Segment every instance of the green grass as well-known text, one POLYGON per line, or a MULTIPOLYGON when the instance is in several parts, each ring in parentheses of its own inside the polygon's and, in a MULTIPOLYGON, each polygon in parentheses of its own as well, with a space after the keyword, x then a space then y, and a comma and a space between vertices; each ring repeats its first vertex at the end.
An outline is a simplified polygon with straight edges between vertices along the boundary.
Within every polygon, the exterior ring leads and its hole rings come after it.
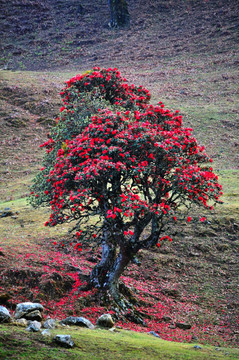
POLYGON ((22 359, 31 360, 71 359, 94 360, 118 359, 131 360, 214 360, 229 360, 238 359, 239 353, 239 349, 229 348, 217 348, 210 346, 200 345, 201 349, 193 348, 197 344, 192 343, 186 344, 167 341, 157 338, 151 335, 118 329, 114 332, 99 329, 95 330, 90 330, 81 328, 61 329, 51 331, 52 335, 50 339, 38 334, 30 334, 21 328, 1 325, 0 327, 0 356, 1 360, 10 359, 18 360, 22 359), (57 334, 71 334, 76 346, 72 349, 64 349, 54 344, 52 339, 57 334), (5 344, 1 342, 6 339, 5 344))
POLYGON ((239 170, 233 169, 228 169, 226 170, 222 170, 218 171, 219 178, 219 182, 222 184, 224 193, 222 197, 222 201, 224 202, 222 206, 218 206, 218 212, 225 213, 228 215, 234 215, 232 216, 238 219, 239 211, 239 170))
POLYGON ((69 227, 67 224, 61 227, 53 228, 47 228, 43 225, 48 219, 50 215, 50 208, 45 208, 35 209, 30 206, 27 202, 27 197, 5 202, 0 202, 0 211, 6 208, 10 208, 14 215, 14 217, 11 216, 0 218, 0 229, 1 239, 3 242, 12 243, 16 241, 21 238, 30 241, 34 241, 34 239, 39 239, 45 237, 53 237, 57 236, 60 237, 66 235, 69 227))

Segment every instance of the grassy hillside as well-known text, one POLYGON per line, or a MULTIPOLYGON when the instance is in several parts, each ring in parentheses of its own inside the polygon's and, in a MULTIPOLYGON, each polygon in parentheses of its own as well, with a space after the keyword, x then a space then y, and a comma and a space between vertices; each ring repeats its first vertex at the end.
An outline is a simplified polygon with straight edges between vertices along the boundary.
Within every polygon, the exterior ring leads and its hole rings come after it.
POLYGON ((165 341, 148 334, 141 334, 118 329, 113 332, 105 330, 96 330, 76 329, 60 331, 54 330, 52 337, 56 334, 62 333, 71 335, 75 343, 75 347, 70 350, 55 347, 52 338, 43 339, 42 335, 34 334, 26 334, 26 332, 16 327, 6 327, 0 326, 1 333, 0 338, 5 344, 5 349, 0 345, 0 356, 2 360, 11 359, 17 360, 22 359, 30 360, 61 359, 103 360, 109 357, 114 360, 120 359, 129 360, 139 360, 143 359, 152 360, 172 360, 176 359, 181 360, 233 360, 238 358, 239 350, 218 347, 202 346, 191 344, 173 343, 165 341))
MULTIPOLYGON (((59 111, 61 104, 59 93, 65 81, 77 73, 86 71, 96 65, 117 67, 130 82, 147 87, 152 95, 152 102, 163 101, 168 108, 179 109, 186 125, 193 127, 196 138, 205 145, 214 162, 214 168, 219 177, 224 190, 223 205, 217 207, 213 215, 195 211, 195 218, 190 226, 178 228, 178 235, 173 242, 154 252, 145 251, 140 253, 141 267, 133 265, 125 272, 123 279, 135 294, 139 305, 147 315, 147 328, 136 326, 129 321, 117 324, 125 328, 145 332, 152 330, 159 332, 161 337, 168 340, 192 342, 187 345, 172 344, 146 335, 123 332, 107 335, 110 339, 107 345, 112 351, 111 357, 117 359, 123 351, 126 359, 156 358, 163 351, 165 359, 175 359, 194 359, 209 358, 235 358, 231 351, 210 349, 204 346, 202 351, 193 349, 193 342, 234 347, 238 336, 238 302, 237 283, 238 279, 239 181, 238 156, 239 142, 238 119, 238 37, 239 33, 238 2, 231 0, 226 3, 222 1, 130 1, 131 27, 123 30, 111 30, 107 28, 108 10, 106 1, 94 0, 94 6, 82 0, 83 13, 78 8, 78 1, 49 1, 12 0, 3 3, 0 17, 1 27, 0 91, 1 141, 0 165, 0 211, 10 207, 11 216, 0 218, 0 295, 7 293, 10 299, 5 305, 12 310, 17 302, 26 300, 43 302, 48 314, 60 318, 69 315, 83 315, 95 321, 97 315, 106 310, 84 294, 79 297, 75 285, 75 274, 69 265, 80 266, 87 274, 95 263, 91 260, 96 256, 90 249, 84 249, 80 258, 64 249, 61 244, 67 236, 67 227, 48 230, 43 226, 49 215, 49 209, 34 210, 26 203, 30 185, 35 174, 41 167, 42 152, 39 148, 59 111), (186 331, 175 328, 175 321, 190 321, 192 329, 186 331), (50 276, 56 271, 60 273, 59 291, 49 285, 55 279, 50 276), (199 224, 195 221, 198 215, 206 215, 207 223, 199 224), (48 277, 45 283, 41 277, 45 271, 48 277), (149 346, 138 345, 148 339, 149 346), (171 319, 164 321, 165 315, 171 319)), ((18 336, 9 343, 9 354, 15 359, 15 347, 23 348, 31 343, 44 353, 50 351, 46 341, 26 335, 23 345, 18 336)), ((87 358, 88 354, 84 348, 71 351, 62 351, 62 358, 78 355, 87 358)), ((0 344, 13 329, 0 326, 0 344)), ((103 331, 89 333, 89 342, 100 341, 97 337, 105 336, 103 331)), ((103 359, 110 354, 102 353, 96 359, 103 359)), ((94 345, 87 344, 94 355, 94 345)))

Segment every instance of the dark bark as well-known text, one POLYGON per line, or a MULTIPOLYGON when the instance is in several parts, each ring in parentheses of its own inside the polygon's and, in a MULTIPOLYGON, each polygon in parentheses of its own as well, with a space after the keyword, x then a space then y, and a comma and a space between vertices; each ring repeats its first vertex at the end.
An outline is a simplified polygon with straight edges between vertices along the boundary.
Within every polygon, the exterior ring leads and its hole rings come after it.
POLYGON ((119 279, 123 272, 126 267, 133 258, 133 254, 125 248, 122 248, 116 257, 116 247, 111 244, 107 244, 106 242, 103 242, 102 247, 102 255, 100 263, 95 266, 91 273, 90 278, 91 284, 95 287, 103 291, 110 290, 110 292, 114 293, 118 287, 118 283, 119 279))
MULTIPOLYGON (((102 254, 101 261, 93 269, 90 276, 90 283, 92 287, 98 288, 100 292, 109 292, 120 307, 124 308, 124 303, 121 304, 121 297, 119 287, 119 280, 125 269, 134 258, 140 248, 144 247, 142 242, 138 241, 143 230, 151 220, 151 215, 148 215, 143 221, 139 222, 135 228, 135 232, 131 239, 126 240, 119 229, 122 228, 122 224, 118 224, 118 232, 116 228, 113 237, 112 237, 111 233, 107 227, 107 223, 105 223, 105 228, 103 232, 102 247, 102 254)), ((151 239, 151 242, 155 241, 155 239, 151 239)))
POLYGON ((123 274, 124 270, 132 259, 134 255, 131 250, 127 247, 121 247, 116 257, 116 247, 111 244, 107 244, 106 242, 103 242, 102 247, 102 257, 100 263, 95 266, 91 273, 90 277, 90 281, 92 286, 99 289, 100 292, 109 292, 112 297, 118 304, 120 306, 119 281, 121 275, 123 274))
POLYGON ((120 278, 124 271, 131 261, 133 261, 139 249, 150 247, 157 241, 160 230, 156 220, 150 214, 135 225, 134 234, 131 238, 126 239, 122 233, 122 223, 115 223, 113 234, 107 226, 107 220, 105 223, 105 227, 103 232, 102 245, 102 257, 100 262, 92 271, 90 277, 90 282, 91 286, 97 288, 100 301, 106 304, 114 304, 114 307, 118 308, 118 312, 123 318, 127 318, 137 323, 144 324, 141 314, 136 310, 135 306, 137 302, 130 290, 123 284, 119 282, 120 278), (152 220, 152 226, 151 233, 146 239, 139 241, 142 232, 150 222, 152 220))
POLYGON ((123 318, 126 318, 138 324, 145 325, 145 323, 142 317, 145 315, 138 312, 134 306, 137 302, 130 290, 124 284, 119 282, 120 277, 129 263, 133 260, 134 256, 132 249, 127 246, 121 248, 116 258, 114 256, 114 261, 113 265, 110 256, 113 252, 115 256, 114 249, 110 249, 108 245, 104 244, 102 251, 102 261, 92 270, 91 277, 91 283, 99 289, 99 293, 98 294, 101 301, 105 304, 110 304, 118 308, 118 315, 123 318))
POLYGON ((92 286, 101 290, 107 287, 109 273, 113 266, 115 261, 116 255, 116 248, 111 244, 104 242, 103 241, 102 246, 102 255, 101 260, 93 269, 90 276, 90 282, 92 286))
POLYGON ((107 286, 112 292, 116 289, 118 289, 118 284, 120 276, 122 275, 124 270, 132 259, 133 258, 133 254, 132 253, 129 249, 125 248, 121 248, 112 268, 109 273, 108 279, 107 286))
POLYGON ((128 5, 126 0, 108 0, 108 2, 110 10, 111 18, 110 22, 110 26, 115 28, 117 27, 121 27, 128 26, 130 22, 130 18, 128 10, 128 5))

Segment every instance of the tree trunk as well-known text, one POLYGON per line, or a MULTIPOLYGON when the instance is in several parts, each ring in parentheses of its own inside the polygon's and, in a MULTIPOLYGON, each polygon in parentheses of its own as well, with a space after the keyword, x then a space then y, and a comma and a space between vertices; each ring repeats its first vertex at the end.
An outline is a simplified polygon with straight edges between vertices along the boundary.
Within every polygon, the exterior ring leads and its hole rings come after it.
POLYGON ((107 286, 109 290, 109 293, 118 307, 122 316, 140 325, 147 326, 142 317, 143 314, 138 311, 134 305, 136 301, 133 294, 123 283, 119 283, 120 277, 129 263, 133 258, 135 254, 134 253, 131 248, 123 247, 120 251, 115 261, 113 268, 109 271, 108 282, 107 286), (126 293, 126 297, 124 296, 126 293))
POLYGON ((136 304, 136 300, 132 292, 123 283, 119 283, 120 278, 128 264, 132 261, 136 252, 129 245, 121 246, 116 257, 116 247, 103 241, 102 248, 102 257, 100 263, 93 268, 90 277, 90 282, 91 286, 98 288, 98 296, 101 302, 105 305, 110 304, 117 308, 118 308, 118 315, 122 318, 126 318, 138 324, 145 325, 142 315, 145 315, 136 310, 134 304, 136 304))
POLYGON ((115 261, 116 255, 116 247, 111 244, 106 243, 108 242, 103 242, 102 245, 102 255, 101 260, 93 269, 90 275, 90 282, 93 287, 100 289, 104 289, 106 286, 108 282, 108 278, 110 269, 113 267, 115 261))
POLYGON ((107 289, 108 287, 109 291, 113 298, 122 309, 125 310, 124 308, 125 306, 119 291, 119 280, 125 269, 131 260, 132 260, 133 256, 129 250, 127 252, 127 248, 121 248, 113 266, 109 272, 107 284, 107 289))
POLYGON ((99 264, 95 266, 90 275, 91 283, 93 286, 99 289, 99 294, 108 294, 117 304, 124 311, 131 307, 129 302, 125 299, 124 295, 120 293, 119 284, 119 280, 125 269, 129 263, 133 258, 133 252, 126 247, 121 248, 116 258, 116 248, 111 248, 106 243, 102 247, 102 258, 99 264))
POLYGON ((126 0, 108 0, 108 2, 110 10, 111 17, 110 24, 111 27, 119 27, 128 26, 130 21, 130 18, 128 10, 128 5, 126 0))

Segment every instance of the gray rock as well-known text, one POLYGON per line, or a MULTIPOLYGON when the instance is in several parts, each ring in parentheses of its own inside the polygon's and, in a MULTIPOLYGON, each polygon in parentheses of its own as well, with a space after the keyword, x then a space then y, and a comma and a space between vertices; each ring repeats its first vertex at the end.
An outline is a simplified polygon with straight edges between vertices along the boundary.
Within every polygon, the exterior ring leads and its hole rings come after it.
POLYGON ((61 321, 60 322, 61 325, 73 325, 77 326, 86 327, 90 329, 94 329, 94 325, 87 319, 83 317, 75 317, 71 316, 64 319, 61 321))
POLYGON ((32 332, 36 332, 40 331, 41 327, 41 323, 37 321, 29 321, 28 326, 26 329, 27 331, 32 332))
POLYGON ((13 211, 12 213, 11 208, 5 208, 3 212, 1 209, 0 213, 0 217, 5 217, 13 215, 13 211))
POLYGON ((151 331, 147 333, 156 337, 160 338, 159 334, 155 333, 157 332, 151 331))
POLYGON ((41 335, 46 336, 51 336, 51 333, 49 329, 46 329, 42 331, 41 334, 41 335))
POLYGON ((56 335, 53 340, 58 344, 64 347, 71 348, 74 346, 74 342, 71 337, 70 335, 56 335))
POLYGON ((191 251, 189 254, 190 256, 194 257, 198 257, 201 255, 199 253, 191 251))
POLYGON ((53 319, 49 318, 44 322, 43 327, 46 329, 54 329, 56 326, 56 321, 53 319))
POLYGON ((184 330, 185 330, 189 329, 193 326, 187 323, 184 323, 176 322, 175 326, 176 324, 176 328, 177 327, 184 330))
POLYGON ((96 325, 97 325, 104 328, 110 328, 114 326, 115 324, 110 314, 104 314, 100 316, 97 320, 96 325))
POLYGON ((110 330, 108 331, 113 332, 118 332, 115 327, 113 327, 108 329, 110 330))
POLYGON ((41 321, 42 319, 42 315, 40 311, 39 310, 35 310, 33 311, 32 311, 27 314, 25 314, 25 318, 28 320, 32 320, 32 321, 36 320, 37 321, 41 321))
POLYGON ((9 322, 11 318, 9 311, 4 306, 0 306, 0 323, 7 322, 9 322))
POLYGON ((15 319, 26 318, 28 313, 38 310, 41 312, 42 312, 44 308, 43 307, 41 304, 37 303, 25 302, 26 303, 21 303, 16 306, 15 315, 15 319))
POLYGON ((192 348, 198 349, 202 349, 203 348, 198 345, 196 345, 192 348))
POLYGON ((24 318, 20 318, 22 319, 17 319, 15 322, 16 325, 18 326, 27 327, 28 323, 28 321, 24 318))

